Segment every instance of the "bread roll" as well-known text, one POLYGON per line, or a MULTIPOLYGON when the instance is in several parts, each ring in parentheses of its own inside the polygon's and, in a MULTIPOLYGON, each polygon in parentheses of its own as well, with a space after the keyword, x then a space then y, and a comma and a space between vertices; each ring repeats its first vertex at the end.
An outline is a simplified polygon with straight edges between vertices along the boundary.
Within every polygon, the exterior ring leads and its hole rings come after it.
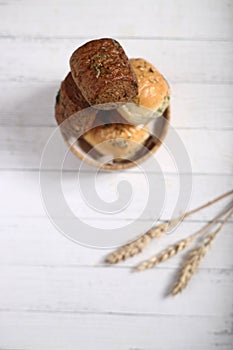
POLYGON ((105 104, 105 106, 99 107, 108 109, 115 108, 115 102, 125 102, 130 101, 137 96, 138 92, 137 78, 131 66, 130 62, 123 49, 117 41, 108 38, 104 38, 88 42, 76 50, 72 55, 70 61, 70 65, 73 78, 83 95, 90 105, 105 104))
POLYGON ((90 130, 84 134, 83 138, 100 153, 103 155, 109 155, 113 157, 113 159, 125 158, 126 159, 132 159, 137 152, 142 148, 144 143, 148 138, 150 136, 149 131, 145 128, 140 128, 140 127, 127 124, 121 124, 118 123, 114 124, 107 124, 103 126, 96 127, 90 130))
POLYGON ((137 125, 142 124, 146 124, 151 120, 156 118, 162 115, 169 104, 170 98, 170 89, 168 84, 166 80, 152 64, 141 58, 135 59, 130 59, 131 64, 136 74, 138 81, 138 95, 134 102, 136 103, 128 103, 118 108, 119 113, 129 122, 137 125))
POLYGON ((61 84, 61 88, 56 99, 55 116, 59 126, 65 121, 67 122, 63 124, 63 128, 69 128, 70 132, 73 131, 73 136, 80 136, 86 131, 91 128, 95 119, 97 113, 96 109, 90 107, 88 103, 85 100, 80 91, 74 82, 74 81, 70 72, 61 84))

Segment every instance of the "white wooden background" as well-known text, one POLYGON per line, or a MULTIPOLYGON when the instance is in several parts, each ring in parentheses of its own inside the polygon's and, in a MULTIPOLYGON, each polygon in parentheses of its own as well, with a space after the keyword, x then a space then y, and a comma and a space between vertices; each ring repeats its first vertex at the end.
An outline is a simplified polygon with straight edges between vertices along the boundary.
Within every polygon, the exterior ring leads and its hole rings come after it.
MULTIPOLYGON (((130 57, 144 57, 155 64, 166 76, 171 83, 173 92, 172 109, 172 123, 177 129, 188 150, 193 170, 193 191, 190 208, 232 188, 233 71, 232 67, 233 59, 233 3, 229 0, 149 0, 143 1, 63 0, 1 0, 0 5, 0 81, 1 85, 0 104, 0 326, 0 350, 92 349, 112 350, 232 349, 233 337, 233 254, 233 221, 227 224, 186 291, 175 298, 166 298, 164 295, 173 278, 180 261, 178 257, 144 273, 132 274, 129 267, 181 237, 195 231, 217 211, 214 207, 184 222, 175 233, 153 243, 143 254, 117 266, 105 267, 102 260, 108 251, 89 249, 73 243, 57 232, 45 214, 41 201, 38 178, 39 161, 44 144, 55 126, 53 111, 54 100, 60 81, 68 71, 68 59, 73 50, 89 39, 100 37, 114 37, 121 42, 130 57)), ((165 157, 165 151, 161 148, 156 156, 162 164, 167 186, 168 205, 176 199, 177 174, 165 157)), ((140 177, 139 170, 133 169, 123 174, 136 184, 140 177)), ((117 181, 119 174, 101 174, 109 192, 108 181, 117 181)), ((67 167, 67 181, 78 161, 73 157, 67 167)), ((83 209, 82 216, 100 225, 98 215, 90 217, 83 209)), ((122 222, 137 218, 137 210, 122 218, 122 222)), ((49 182, 56 170, 51 163, 51 169, 47 171, 49 182)))

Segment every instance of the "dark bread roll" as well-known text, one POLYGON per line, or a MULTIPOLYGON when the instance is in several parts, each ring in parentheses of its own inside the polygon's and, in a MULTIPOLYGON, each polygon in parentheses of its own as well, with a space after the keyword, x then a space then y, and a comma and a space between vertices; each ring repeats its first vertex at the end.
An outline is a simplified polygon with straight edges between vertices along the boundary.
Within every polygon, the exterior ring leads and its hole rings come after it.
POLYGON ((57 123, 60 127, 60 130, 65 140, 67 140, 75 133, 72 131, 72 127, 70 123, 68 118, 66 118, 65 114, 65 110, 64 106, 61 102, 60 95, 60 90, 59 90, 56 97, 55 112, 55 116, 57 123))
POLYGON ((120 44, 116 40, 105 38, 88 42, 76 50, 71 56, 70 61, 71 72, 74 80, 86 100, 90 105, 103 104, 109 104, 102 107, 111 109, 115 107, 114 102, 126 102, 130 101, 138 95, 138 85, 136 75, 132 68, 129 60, 120 44))
POLYGON ((55 111, 55 117, 58 124, 59 125, 66 119, 65 116, 64 112, 64 108, 60 101, 60 88, 59 91, 58 91, 56 96, 55 111))
POLYGON ((56 119, 59 125, 64 124, 62 129, 69 129, 71 132, 73 129, 73 136, 80 136, 86 131, 92 127, 95 117, 97 113, 96 109, 90 107, 83 97, 81 92, 76 85, 72 77, 71 73, 69 73, 61 84, 61 87, 56 99, 55 114, 56 119), (62 122, 67 121, 64 123, 62 122))
POLYGON ((73 137, 78 139, 86 130, 86 128, 82 129, 78 124, 77 130, 74 126, 74 123, 70 122, 72 117, 67 117, 66 110, 64 103, 61 102, 60 95, 60 89, 59 91, 56 99, 55 110, 55 117, 58 124, 61 132, 66 141, 73 137))

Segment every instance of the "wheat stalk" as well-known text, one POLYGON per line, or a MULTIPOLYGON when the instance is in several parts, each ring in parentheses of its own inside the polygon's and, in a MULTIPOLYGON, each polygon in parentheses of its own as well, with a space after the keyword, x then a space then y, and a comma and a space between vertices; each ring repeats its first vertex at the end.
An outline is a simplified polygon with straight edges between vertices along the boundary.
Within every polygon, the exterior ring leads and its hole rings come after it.
POLYGON ((219 201, 233 194, 233 190, 231 190, 196 208, 184 214, 179 217, 158 225, 152 228, 147 232, 132 242, 125 245, 119 248, 115 252, 111 253, 106 257, 105 262, 111 264, 115 264, 121 261, 125 260, 138 254, 150 243, 152 239, 161 237, 169 228, 174 226, 183 219, 186 218, 203 209, 214 204, 219 201))
MULTIPOLYGON (((233 190, 231 190, 221 195, 206 203, 188 212, 183 215, 183 219, 188 217, 203 209, 204 209, 210 206, 227 197, 233 194, 233 190)), ((180 219, 182 217, 181 215, 180 219)))
POLYGON ((183 266, 179 277, 178 280, 173 287, 171 293, 173 296, 183 291, 186 287, 192 277, 198 269, 199 266, 202 260, 208 251, 213 241, 217 235, 222 229, 226 222, 230 219, 233 214, 233 210, 232 209, 215 231, 209 234, 204 240, 203 244, 200 246, 194 249, 189 253, 187 258, 185 261, 183 266))
POLYGON ((221 213, 215 217, 207 224, 195 233, 188 237, 177 242, 173 245, 169 247, 152 257, 144 261, 138 265, 135 269, 137 272, 152 268, 156 265, 169 259, 176 255, 181 251, 188 247, 197 237, 207 232, 211 227, 215 225, 218 220, 229 211, 232 207, 226 209, 221 213))

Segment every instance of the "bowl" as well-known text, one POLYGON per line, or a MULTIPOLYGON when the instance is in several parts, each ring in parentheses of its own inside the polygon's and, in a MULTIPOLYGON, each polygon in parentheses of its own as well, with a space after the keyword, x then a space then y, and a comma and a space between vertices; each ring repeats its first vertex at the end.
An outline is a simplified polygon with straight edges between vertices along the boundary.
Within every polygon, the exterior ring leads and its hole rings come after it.
POLYGON ((82 136, 75 140, 71 137, 67 136, 69 134, 61 130, 64 139, 72 153, 80 159, 85 162, 92 166, 108 170, 118 170, 125 169, 133 167, 149 158, 153 154, 157 151, 163 142, 168 131, 169 123, 171 114, 170 105, 165 111, 162 117, 157 118, 150 122, 147 126, 150 132, 150 137, 144 142, 144 147, 137 152, 130 160, 126 159, 120 159, 109 160, 108 157, 102 155, 86 142, 82 136))

